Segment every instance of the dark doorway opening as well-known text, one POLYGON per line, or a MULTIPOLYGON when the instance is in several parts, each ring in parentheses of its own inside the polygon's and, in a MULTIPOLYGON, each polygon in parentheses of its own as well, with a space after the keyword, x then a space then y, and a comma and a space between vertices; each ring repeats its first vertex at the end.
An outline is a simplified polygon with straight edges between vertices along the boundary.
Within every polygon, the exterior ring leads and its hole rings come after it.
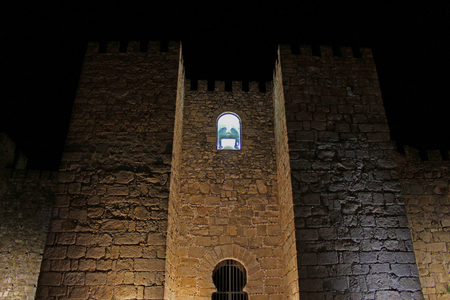
POLYGON ((247 278, 246 271, 243 265, 237 261, 233 260, 225 260, 217 264, 213 272, 213 281, 217 289, 217 292, 214 292, 212 296, 212 300, 248 300, 248 294, 242 291, 247 282, 247 278))

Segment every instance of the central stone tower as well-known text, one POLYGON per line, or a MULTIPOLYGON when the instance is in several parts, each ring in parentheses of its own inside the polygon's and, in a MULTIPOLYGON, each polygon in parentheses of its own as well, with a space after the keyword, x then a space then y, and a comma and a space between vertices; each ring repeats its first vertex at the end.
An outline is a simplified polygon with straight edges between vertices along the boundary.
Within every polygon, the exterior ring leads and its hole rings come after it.
POLYGON ((224 82, 216 82, 214 90, 208 91, 206 82, 199 82, 197 90, 185 91, 182 138, 180 171, 172 174, 179 174, 179 190, 179 195, 171 198, 169 212, 169 235, 172 239, 168 247, 167 263, 171 266, 171 280, 166 280, 166 294, 175 295, 171 299, 190 299, 194 296, 201 296, 208 300, 216 289, 212 276, 218 263, 227 259, 237 260, 247 271, 245 290, 252 299, 295 299, 298 295, 295 253, 293 207, 284 199, 280 204, 279 188, 277 174, 277 155, 274 128, 274 112, 272 87, 266 92, 260 92, 257 83, 250 83, 248 91, 242 91, 242 82, 233 82, 231 91, 226 91, 224 82), (224 140, 220 140, 218 117, 227 112, 234 113, 240 120, 241 134, 239 139, 241 150, 219 150, 224 140), (287 269, 286 258, 292 259, 292 267, 287 269))

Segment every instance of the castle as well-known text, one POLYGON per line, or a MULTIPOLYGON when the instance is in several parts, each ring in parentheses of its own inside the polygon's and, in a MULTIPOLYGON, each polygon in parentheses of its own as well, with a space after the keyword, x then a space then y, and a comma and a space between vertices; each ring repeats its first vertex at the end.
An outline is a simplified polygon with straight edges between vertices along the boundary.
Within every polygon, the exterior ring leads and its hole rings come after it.
MULTIPOLYGON (((280 45, 272 82, 265 85, 255 83, 186 81, 180 43, 170 43, 166 48, 158 43, 89 43, 80 79, 64 153, 58 173, 2 169, 0 185, 2 219, 0 235, 0 299, 196 299, 306 300, 321 299, 450 299, 449 277, 450 243, 449 161, 443 160, 439 152, 430 152, 428 161, 422 161, 417 151, 408 147, 404 155, 395 152, 395 144, 391 143, 375 66, 370 49, 301 46, 296 48, 280 45)), ((11 164, 11 160, 1 161, 3 166, 11 164)))

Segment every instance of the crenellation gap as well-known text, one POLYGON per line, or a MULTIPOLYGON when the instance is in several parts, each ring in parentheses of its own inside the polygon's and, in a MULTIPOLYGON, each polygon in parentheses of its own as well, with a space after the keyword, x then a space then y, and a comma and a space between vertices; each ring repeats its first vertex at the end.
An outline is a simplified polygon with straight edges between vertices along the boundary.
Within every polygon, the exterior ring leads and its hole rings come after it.
POLYGON ((198 81, 197 79, 193 79, 191 80, 190 81, 190 89, 191 91, 198 90, 198 81))
POLYGON ((230 80, 226 80, 225 83, 224 90, 227 91, 232 91, 232 81, 230 80))
POLYGON ((449 155, 449 151, 445 149, 441 149, 439 150, 441 154, 443 160, 446 161, 450 160, 449 155))
POLYGON ((128 42, 126 41, 120 41, 119 46, 119 53, 125 53, 127 52, 128 42))
POLYGON ((321 55, 321 50, 319 45, 313 45, 311 46, 312 52, 312 56, 315 56, 320 57, 321 55))
POLYGON ((420 150, 419 148, 419 154, 421 161, 429 161, 428 153, 427 150, 422 150, 424 149, 420 150))
POLYGON ((139 44, 139 52, 143 52, 144 53, 148 51, 148 47, 149 41, 147 40, 141 40, 139 44))
POLYGON ((295 55, 299 55, 301 54, 300 49, 300 45, 297 43, 292 43, 291 45, 290 43, 291 50, 291 54, 295 55))
POLYGON ((243 80, 242 83, 242 91, 247 92, 249 92, 250 88, 249 87, 249 81, 245 80, 243 80))
POLYGON ((98 53, 106 53, 108 45, 108 42, 106 41, 100 41, 98 44, 98 53))
POLYGON ((362 58, 361 51, 360 47, 354 46, 351 47, 352 51, 353 57, 357 58, 361 58, 361 56, 362 58))
POLYGON ((162 40, 160 43, 160 52, 168 52, 169 50, 169 41, 165 40, 162 40))
POLYGON ((341 57, 342 55, 340 47, 335 45, 332 45, 332 52, 334 57, 341 57))
POLYGON ((207 91, 214 91, 215 89, 215 80, 208 80, 207 83, 208 81, 207 86, 207 91))

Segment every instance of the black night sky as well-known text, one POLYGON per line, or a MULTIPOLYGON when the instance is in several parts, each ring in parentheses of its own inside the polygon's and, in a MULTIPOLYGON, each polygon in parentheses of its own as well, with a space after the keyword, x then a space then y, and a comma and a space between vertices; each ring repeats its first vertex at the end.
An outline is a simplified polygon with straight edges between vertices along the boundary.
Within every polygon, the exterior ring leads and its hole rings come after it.
POLYGON ((423 149, 450 149, 450 124, 448 117, 450 110, 450 47, 450 2, 446 0, 401 2, 395 1, 386 6, 379 1, 361 1, 354 3, 339 1, 260 1, 256 3, 240 1, 211 1, 207 2, 185 1, 16 1, 7 0, 0 3, 0 39, 1 43, 0 84, 0 130, 8 134, 29 159, 29 169, 57 170, 67 130, 85 48, 87 41, 173 40, 182 41, 187 79, 246 80, 271 81, 277 44, 286 43, 373 47, 392 139, 400 143, 423 149))

